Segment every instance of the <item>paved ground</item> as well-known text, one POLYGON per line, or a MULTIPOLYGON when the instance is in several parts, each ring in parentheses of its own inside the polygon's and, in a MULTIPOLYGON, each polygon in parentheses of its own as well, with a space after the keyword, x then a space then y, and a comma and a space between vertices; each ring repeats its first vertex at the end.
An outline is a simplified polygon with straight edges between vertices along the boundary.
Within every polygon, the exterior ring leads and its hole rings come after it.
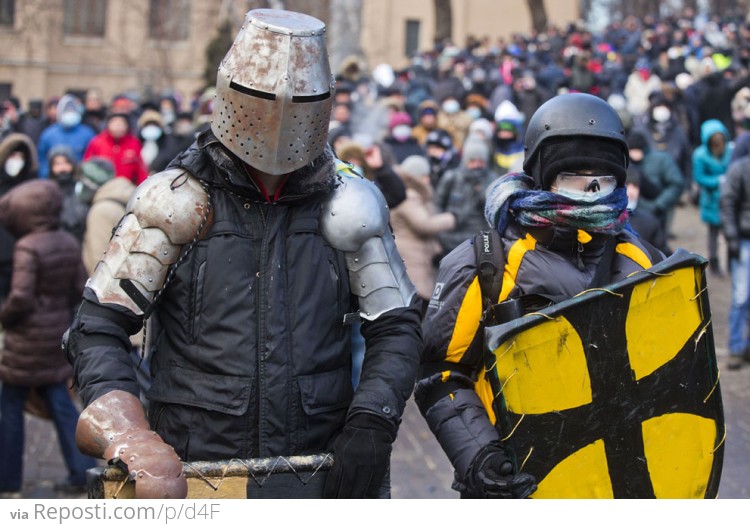
MULTIPOLYGON (((726 451, 719 498, 750 498, 750 487, 748 481, 750 474, 750 365, 738 371, 726 370, 727 311, 729 303, 729 280, 709 277, 709 291, 713 315, 713 325, 721 374, 721 387, 727 423, 726 451)), ((399 437, 394 447, 392 481, 394 498, 456 498, 456 493, 450 489, 452 469, 411 400, 407 407, 399 437)), ((27 498, 58 498, 52 488, 55 481, 63 479, 65 474, 54 429, 48 421, 26 416, 27 442, 24 457, 26 469, 23 496, 27 498)), ((685 207, 677 210, 674 229, 677 237, 672 243, 673 248, 682 247, 700 254, 706 254, 705 228, 700 222, 695 207, 685 207)))

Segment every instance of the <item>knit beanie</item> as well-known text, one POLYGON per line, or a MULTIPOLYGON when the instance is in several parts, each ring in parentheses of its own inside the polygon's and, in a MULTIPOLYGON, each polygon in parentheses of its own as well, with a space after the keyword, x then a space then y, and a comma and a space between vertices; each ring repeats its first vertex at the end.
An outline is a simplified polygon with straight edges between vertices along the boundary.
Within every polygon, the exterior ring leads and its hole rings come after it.
POLYGON ((591 170, 610 173, 616 177, 618 182, 618 187, 624 186, 628 161, 628 153, 622 145, 614 141, 592 137, 562 137, 545 141, 541 147, 539 161, 543 190, 549 190, 556 176, 561 172, 573 172, 583 170, 591 170))
POLYGON ((410 176, 419 178, 430 174, 430 165, 428 161, 424 156, 418 155, 411 155, 404 159, 399 166, 399 172, 410 176))
POLYGON ((462 164, 464 165, 473 160, 482 160, 487 162, 489 158, 489 148, 485 141, 472 137, 470 137, 465 143, 462 150, 462 164))

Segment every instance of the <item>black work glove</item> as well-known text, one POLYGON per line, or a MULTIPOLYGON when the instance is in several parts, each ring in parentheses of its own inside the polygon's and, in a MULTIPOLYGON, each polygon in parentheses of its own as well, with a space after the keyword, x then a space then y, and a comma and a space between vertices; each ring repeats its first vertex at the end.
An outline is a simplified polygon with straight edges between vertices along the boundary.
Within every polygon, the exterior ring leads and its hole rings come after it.
POLYGON ((739 259, 740 255, 740 244, 738 239, 727 239, 727 249, 728 259, 733 260, 739 259))
POLYGON ((524 499, 537 490, 536 479, 532 475, 525 473, 514 474, 512 464, 501 448, 496 445, 488 445, 478 455, 473 462, 468 474, 468 478, 465 484, 468 490, 467 496, 473 498, 488 499, 492 498, 505 499, 524 499))
POLYGON ((331 470, 328 474, 323 494, 324 498, 378 498, 380 488, 389 466, 392 443, 395 438, 395 428, 384 419, 371 414, 357 414, 347 423, 333 444, 334 462, 331 470))

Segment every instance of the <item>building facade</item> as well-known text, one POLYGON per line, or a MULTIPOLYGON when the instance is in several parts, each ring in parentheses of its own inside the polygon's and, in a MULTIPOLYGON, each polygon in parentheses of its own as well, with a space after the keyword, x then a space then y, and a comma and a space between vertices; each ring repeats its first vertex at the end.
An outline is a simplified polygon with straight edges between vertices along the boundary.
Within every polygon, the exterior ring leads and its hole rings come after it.
MULTIPOLYGON (((13 94, 25 105, 31 100, 72 92, 82 93, 91 88, 99 90, 106 101, 116 94, 131 91, 145 97, 170 92, 180 93, 185 100, 204 87, 205 51, 226 16, 234 21, 233 32, 237 31, 246 10, 258 7, 282 7, 312 14, 330 25, 329 39, 331 47, 351 39, 337 38, 336 32, 360 32, 358 50, 369 68, 385 61, 398 67, 407 64, 409 53, 430 49, 434 39, 434 0, 126 0, 0 0, 0 101, 13 94), (333 9, 344 15, 344 23, 330 24, 333 9)), ((507 37, 514 32, 528 33, 532 28, 526 0, 452 0, 453 40, 461 45, 469 35, 492 38, 507 37)), ((574 0, 556 0, 546 2, 550 23, 563 24, 576 20, 578 2, 574 0)))

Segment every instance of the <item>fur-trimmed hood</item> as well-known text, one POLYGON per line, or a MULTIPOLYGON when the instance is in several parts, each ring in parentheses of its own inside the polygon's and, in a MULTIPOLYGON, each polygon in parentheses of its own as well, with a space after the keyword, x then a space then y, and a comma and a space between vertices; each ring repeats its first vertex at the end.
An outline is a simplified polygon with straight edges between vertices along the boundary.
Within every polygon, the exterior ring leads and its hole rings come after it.
POLYGON ((39 167, 37 150, 32 140, 26 135, 22 133, 10 133, 0 144, 0 184, 3 186, 14 186, 22 182, 30 179, 36 176, 39 167), (15 177, 10 177, 5 173, 4 166, 6 161, 12 152, 17 150, 21 150, 25 152, 26 160, 26 164, 19 174, 15 177))

